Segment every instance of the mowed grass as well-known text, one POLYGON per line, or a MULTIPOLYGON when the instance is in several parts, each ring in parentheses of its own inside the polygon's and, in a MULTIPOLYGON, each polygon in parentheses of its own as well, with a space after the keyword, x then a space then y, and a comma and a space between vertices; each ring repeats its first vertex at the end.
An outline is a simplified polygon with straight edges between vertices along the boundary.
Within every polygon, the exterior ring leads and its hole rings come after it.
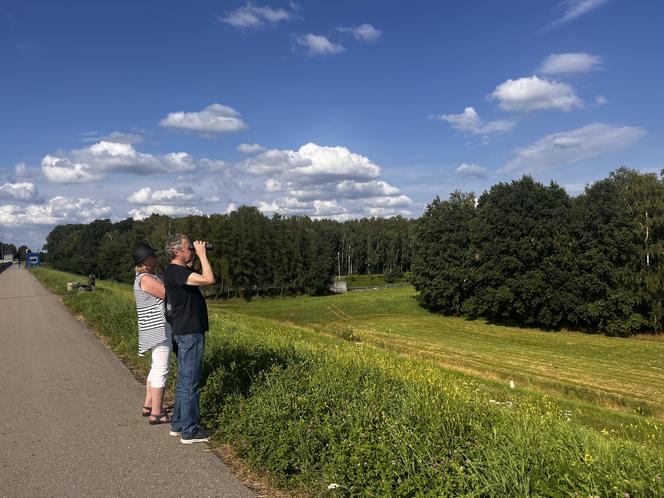
POLYGON ((227 312, 259 317, 310 328, 324 334, 341 336, 432 361, 438 364, 502 383, 513 381, 517 387, 545 392, 563 400, 581 401, 570 405, 593 425, 607 424, 607 413, 598 413, 594 407, 604 407, 639 414, 664 417, 664 342, 653 339, 625 339, 571 332, 547 332, 539 330, 492 325, 480 320, 472 321, 432 314, 417 305, 414 289, 409 287, 322 297, 265 298, 247 303, 239 300, 214 305, 227 312))

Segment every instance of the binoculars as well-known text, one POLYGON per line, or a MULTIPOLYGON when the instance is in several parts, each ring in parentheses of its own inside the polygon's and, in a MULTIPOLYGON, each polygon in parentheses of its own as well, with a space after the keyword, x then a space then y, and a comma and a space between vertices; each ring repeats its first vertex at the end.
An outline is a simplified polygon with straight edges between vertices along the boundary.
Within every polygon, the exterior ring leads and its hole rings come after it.
MULTIPOLYGON (((206 243, 205 246, 206 251, 213 250, 214 247, 213 244, 209 243, 206 243)), ((189 249, 192 250, 196 249, 195 248, 193 243, 190 243, 189 245, 189 249)))

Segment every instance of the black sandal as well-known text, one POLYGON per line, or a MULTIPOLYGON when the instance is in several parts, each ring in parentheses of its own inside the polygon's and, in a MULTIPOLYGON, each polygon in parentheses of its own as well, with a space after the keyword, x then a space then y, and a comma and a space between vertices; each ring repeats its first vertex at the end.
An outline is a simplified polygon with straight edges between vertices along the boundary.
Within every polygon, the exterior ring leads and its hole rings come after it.
POLYGON ((150 416, 155 418, 155 420, 150 419, 149 422, 150 425, 156 425, 170 423, 171 421, 169 416, 168 413, 163 412, 162 414, 156 415, 150 414, 150 416))
POLYGON ((152 408, 148 406, 143 406, 142 409, 142 416, 144 417, 148 417, 152 414, 151 413, 152 408))

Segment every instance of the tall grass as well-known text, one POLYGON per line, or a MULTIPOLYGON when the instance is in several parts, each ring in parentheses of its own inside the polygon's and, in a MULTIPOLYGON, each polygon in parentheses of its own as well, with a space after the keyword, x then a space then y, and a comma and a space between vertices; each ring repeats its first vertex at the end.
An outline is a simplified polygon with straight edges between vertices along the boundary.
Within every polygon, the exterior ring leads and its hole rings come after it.
MULTIPOLYGON (((405 357, 363 344, 256 317, 243 316, 216 309, 211 314, 212 329, 208 337, 204 360, 207 379, 201 403, 208 423, 216 429, 216 440, 230 442, 253 467, 269 473, 279 485, 323 496, 623 496, 664 496, 663 430, 659 422, 644 418, 640 429, 648 436, 638 443, 582 427, 546 397, 507 391, 498 400, 481 380, 436 366, 433 362, 405 357)), ((130 344, 135 333, 126 314, 134 314, 131 295, 126 288, 100 283, 101 292, 66 296, 64 302, 122 349, 130 344)), ((39 269, 38 275, 53 284, 58 276, 39 269)))

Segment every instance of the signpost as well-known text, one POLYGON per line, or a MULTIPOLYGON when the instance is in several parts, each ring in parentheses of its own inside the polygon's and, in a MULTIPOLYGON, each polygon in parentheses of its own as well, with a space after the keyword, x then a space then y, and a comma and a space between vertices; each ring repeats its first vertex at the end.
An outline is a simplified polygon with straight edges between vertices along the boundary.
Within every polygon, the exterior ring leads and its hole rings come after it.
POLYGON ((40 253, 35 253, 29 252, 27 253, 26 254, 26 268, 30 268, 32 266, 39 268, 40 266, 40 253))

